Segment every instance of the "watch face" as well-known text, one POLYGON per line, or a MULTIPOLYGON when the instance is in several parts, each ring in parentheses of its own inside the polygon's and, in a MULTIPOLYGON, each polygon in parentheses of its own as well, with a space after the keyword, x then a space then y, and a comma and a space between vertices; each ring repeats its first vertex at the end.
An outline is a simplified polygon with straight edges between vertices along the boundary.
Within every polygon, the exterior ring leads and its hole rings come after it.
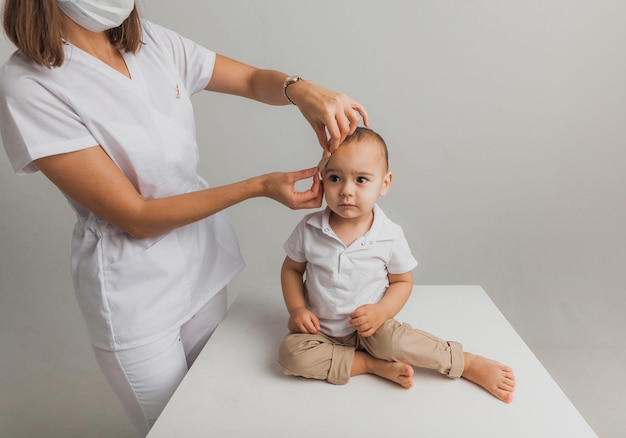
POLYGON ((301 77, 297 76, 288 76, 285 80, 282 87, 283 94, 287 101, 294 105, 296 105, 289 97, 287 94, 287 87, 292 84, 301 80, 303 80, 301 77))

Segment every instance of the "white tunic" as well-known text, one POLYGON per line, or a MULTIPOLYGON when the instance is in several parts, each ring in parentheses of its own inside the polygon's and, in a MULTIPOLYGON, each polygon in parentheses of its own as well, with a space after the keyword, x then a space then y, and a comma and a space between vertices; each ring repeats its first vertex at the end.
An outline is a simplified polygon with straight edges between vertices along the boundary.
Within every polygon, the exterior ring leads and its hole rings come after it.
POLYGON ((349 315, 361 305, 379 302, 389 285, 388 274, 401 274, 413 270, 417 265, 400 226, 388 219, 377 204, 374 209, 374 221, 369 231, 347 247, 334 233, 329 222, 330 213, 329 209, 306 215, 296 227, 284 245, 285 252, 289 258, 300 263, 306 262, 306 306, 320 319, 321 332, 333 336, 344 336, 354 332, 354 327, 349 324, 349 315))
MULTIPOLYGON (((208 186, 197 174, 198 152, 191 95, 203 90, 210 80, 214 67, 215 53, 150 22, 143 20, 143 45, 135 55, 123 54, 131 79, 74 46, 65 44, 65 62, 61 67, 50 69, 34 64, 18 53, 13 54, 0 71, 0 128, 5 149, 16 172, 20 174, 32 173, 38 170, 33 160, 46 156, 79 150, 97 145, 101 146, 143 196, 150 199, 185 193, 208 186)), ((77 299, 87 324, 92 343, 99 348, 114 350, 143 345, 180 326, 231 280, 244 266, 234 232, 224 213, 218 213, 206 219, 161 235, 144 239, 134 239, 120 229, 102 220, 68 198, 78 218, 73 237, 71 266, 77 299)))

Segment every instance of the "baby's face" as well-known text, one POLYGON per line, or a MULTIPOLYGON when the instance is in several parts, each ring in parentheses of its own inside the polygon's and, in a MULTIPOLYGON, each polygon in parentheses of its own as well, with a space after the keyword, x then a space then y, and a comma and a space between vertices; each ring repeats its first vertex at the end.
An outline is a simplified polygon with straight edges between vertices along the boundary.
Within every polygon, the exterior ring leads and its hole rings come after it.
POLYGON ((387 192, 391 183, 391 174, 387 171, 384 153, 379 144, 367 139, 360 141, 354 141, 340 146, 331 156, 322 174, 323 178, 324 195, 329 208, 341 218, 352 219, 370 214, 379 196, 384 196, 387 192))

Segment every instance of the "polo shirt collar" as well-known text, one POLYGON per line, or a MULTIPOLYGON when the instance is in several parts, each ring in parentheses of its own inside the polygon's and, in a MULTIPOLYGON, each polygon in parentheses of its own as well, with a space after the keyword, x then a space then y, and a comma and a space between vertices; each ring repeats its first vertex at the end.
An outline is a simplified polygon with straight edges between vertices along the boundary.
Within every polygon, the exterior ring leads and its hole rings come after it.
MULTIPOLYGON (((374 206, 374 220, 369 230, 364 235, 365 240, 370 241, 377 241, 394 239, 395 237, 392 227, 386 226, 388 220, 382 209, 376 203, 374 206)), ((331 211, 327 206, 320 214, 314 214, 307 220, 307 224, 327 232, 331 231, 332 229, 329 222, 331 211)))

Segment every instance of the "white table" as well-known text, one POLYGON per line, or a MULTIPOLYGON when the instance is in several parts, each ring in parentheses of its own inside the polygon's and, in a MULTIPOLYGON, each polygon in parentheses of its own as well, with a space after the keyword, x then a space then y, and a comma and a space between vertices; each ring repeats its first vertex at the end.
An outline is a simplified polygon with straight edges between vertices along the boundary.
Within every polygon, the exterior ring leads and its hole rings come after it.
POLYGON ((279 288, 245 292, 235 300, 226 317, 200 355, 149 434, 148 438, 239 437, 297 438, 358 437, 488 437, 561 438, 592 437, 596 435, 480 286, 415 286, 411 299, 397 318, 445 339, 460 341, 466 350, 496 359, 511 366, 516 374, 517 386, 514 403, 506 405, 465 379, 452 380, 431 371, 417 369, 414 376, 414 387, 409 390, 372 375, 354 377, 347 385, 337 386, 320 381, 284 376, 276 363, 277 348, 286 331, 287 315, 279 288))

